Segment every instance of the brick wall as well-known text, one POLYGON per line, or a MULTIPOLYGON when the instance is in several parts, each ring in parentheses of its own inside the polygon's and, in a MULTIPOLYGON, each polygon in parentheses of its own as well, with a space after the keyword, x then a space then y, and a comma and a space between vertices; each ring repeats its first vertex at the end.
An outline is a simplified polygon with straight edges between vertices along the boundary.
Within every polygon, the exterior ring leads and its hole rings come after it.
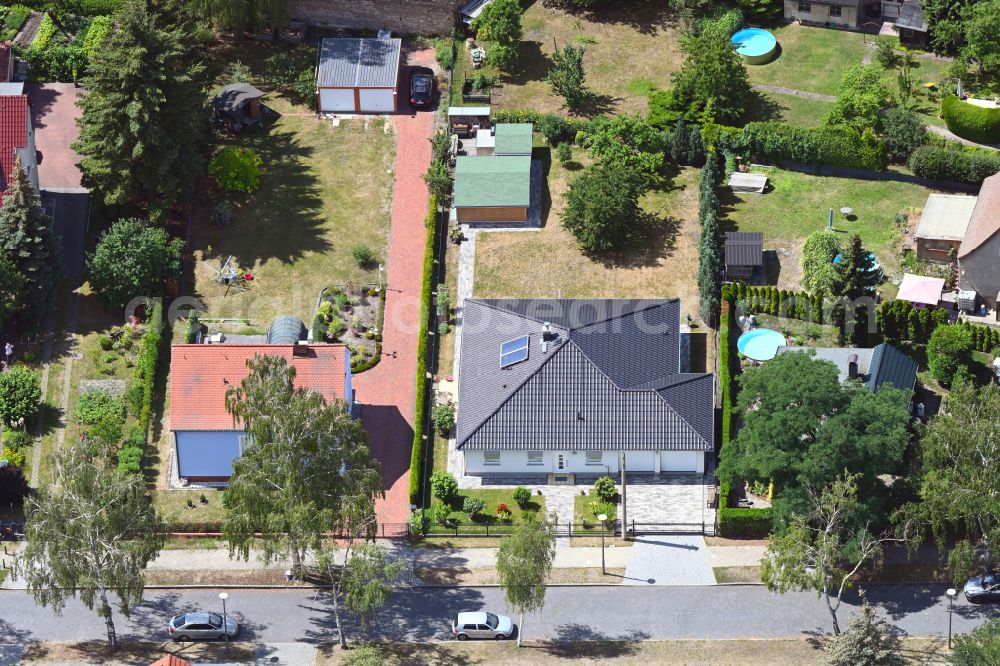
POLYGON ((305 21, 312 25, 361 29, 388 29, 394 33, 432 35, 446 35, 450 33, 455 21, 455 13, 462 0, 289 0, 288 9, 290 18, 305 21))

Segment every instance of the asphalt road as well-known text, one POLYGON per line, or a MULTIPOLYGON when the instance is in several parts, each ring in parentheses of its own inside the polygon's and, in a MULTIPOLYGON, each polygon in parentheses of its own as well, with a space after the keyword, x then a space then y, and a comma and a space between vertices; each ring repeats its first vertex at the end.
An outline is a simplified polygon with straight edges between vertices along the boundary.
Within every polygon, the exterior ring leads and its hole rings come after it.
MULTIPOLYGON (((562 640, 793 637, 829 632, 832 624, 824 603, 811 594, 774 595, 761 586, 623 587, 553 587, 548 592, 543 612, 525 617, 525 639, 562 640)), ((332 611, 326 595, 294 590, 229 590, 228 608, 241 622, 241 639, 267 642, 328 641, 336 638, 332 611)), ((450 620, 457 611, 484 609, 507 613, 501 589, 469 588, 421 588, 398 591, 373 628, 373 637, 409 640, 450 639, 450 620)), ((38 606, 24 591, 0 590, 0 643, 103 639, 102 621, 76 601, 69 602, 61 618, 38 606)), ((940 635, 948 631, 947 602, 941 585, 879 585, 868 588, 867 597, 882 608, 890 622, 906 634, 920 636, 940 635)), ((217 590, 147 591, 146 600, 127 621, 115 612, 119 635, 127 639, 162 640, 169 616, 190 609, 222 610, 217 590)), ((954 632, 966 632, 988 618, 1000 613, 1000 608, 973 606, 963 601, 955 603, 954 632)), ((841 627, 846 627, 849 615, 857 609, 856 594, 840 610, 841 627)))

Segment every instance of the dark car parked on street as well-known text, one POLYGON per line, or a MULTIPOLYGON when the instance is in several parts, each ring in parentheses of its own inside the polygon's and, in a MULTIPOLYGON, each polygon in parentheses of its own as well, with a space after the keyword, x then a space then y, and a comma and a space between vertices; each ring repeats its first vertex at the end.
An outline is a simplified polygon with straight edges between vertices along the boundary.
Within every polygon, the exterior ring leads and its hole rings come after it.
POLYGON ((423 67, 413 68, 410 74, 410 102, 413 107, 430 107, 433 103, 434 93, 436 82, 435 75, 431 69, 423 67))

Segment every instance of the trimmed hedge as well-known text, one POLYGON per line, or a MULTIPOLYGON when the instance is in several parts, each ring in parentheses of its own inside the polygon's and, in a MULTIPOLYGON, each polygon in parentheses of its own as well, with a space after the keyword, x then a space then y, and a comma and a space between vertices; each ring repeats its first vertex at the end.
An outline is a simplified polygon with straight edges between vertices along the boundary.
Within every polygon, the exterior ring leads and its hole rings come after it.
POLYGON ((799 127, 776 122, 751 122, 742 129, 707 123, 702 126, 702 138, 707 148, 715 148, 718 152, 747 153, 758 161, 771 162, 783 159, 811 165, 826 165, 882 171, 886 169, 888 161, 884 144, 873 132, 867 131, 860 133, 855 129, 841 126, 810 128, 799 127))
POLYGON ((980 107, 963 101, 953 94, 942 99, 942 115, 950 131, 962 138, 979 143, 990 144, 1000 142, 1000 109, 980 107))
POLYGON ((591 120, 564 116, 557 114, 545 113, 528 109, 506 109, 494 111, 493 116, 493 123, 531 123, 535 125, 534 129, 546 135, 546 139, 553 145, 563 141, 573 141, 578 132, 588 132, 592 130, 594 124, 591 120))
POLYGON ((147 328, 141 340, 135 363, 135 372, 128 393, 142 398, 138 401, 137 423, 130 432, 127 440, 119 453, 119 470, 129 473, 142 474, 142 458, 147 441, 153 398, 153 393, 162 340, 163 314, 162 303, 155 301, 146 324, 147 328))
POLYGON ((911 156, 909 166, 916 176, 933 180, 946 180, 979 185, 982 181, 1000 170, 1000 154, 980 149, 962 150, 951 148, 944 148, 932 145, 926 145, 917 149, 911 156))
POLYGON ((427 232, 426 236, 421 293, 421 306, 417 348, 416 395, 414 418, 414 438, 411 453, 409 488, 410 504, 419 504, 422 482, 422 465, 424 457, 424 427, 427 417, 427 349, 430 318, 433 311, 432 304, 433 276, 437 211, 437 199, 432 194, 429 200, 427 217, 425 221, 427 232))
POLYGON ((990 326, 974 324, 967 321, 960 324, 969 331, 973 342, 974 350, 982 352, 991 352, 995 349, 1000 348, 1000 329, 990 326))

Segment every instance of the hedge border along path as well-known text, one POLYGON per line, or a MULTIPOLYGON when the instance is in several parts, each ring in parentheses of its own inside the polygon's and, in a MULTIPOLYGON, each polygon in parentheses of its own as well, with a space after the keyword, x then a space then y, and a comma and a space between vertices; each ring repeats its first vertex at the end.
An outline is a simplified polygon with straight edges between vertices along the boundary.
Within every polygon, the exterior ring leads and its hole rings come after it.
POLYGON ((960 100, 956 95, 949 95, 942 99, 942 115, 949 130, 959 137, 982 144, 994 144, 1000 142, 1000 109, 982 107, 960 100))
POLYGON ((409 486, 410 503, 419 505, 422 485, 422 471, 424 466, 428 417, 427 403, 429 386, 427 372, 429 326, 432 313, 432 295, 434 280, 435 246, 438 210, 437 199, 431 194, 428 205, 428 211, 425 223, 427 229, 423 267, 420 306, 420 320, 417 344, 416 394, 414 418, 414 436, 411 454, 409 486))
MULTIPOLYGON (((732 365, 735 349, 736 338, 732 334, 738 332, 733 319, 736 315, 733 285, 725 284, 722 288, 721 310, 719 332, 719 380, 722 405, 722 437, 720 446, 724 448, 731 445, 733 406, 735 402, 735 376, 732 365)), ((719 536, 731 538, 764 538, 770 533, 772 524, 771 509, 737 508, 728 506, 731 490, 729 482, 720 479, 717 518, 719 536)))

